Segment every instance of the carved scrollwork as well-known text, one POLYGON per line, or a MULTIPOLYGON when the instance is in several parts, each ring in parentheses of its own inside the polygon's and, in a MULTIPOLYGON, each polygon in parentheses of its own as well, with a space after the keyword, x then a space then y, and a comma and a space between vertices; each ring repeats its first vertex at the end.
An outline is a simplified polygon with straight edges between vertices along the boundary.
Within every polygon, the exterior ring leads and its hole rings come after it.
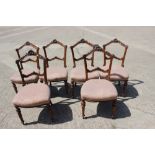
POLYGON ((86 41, 86 40, 82 38, 80 41, 80 43, 85 43, 86 41))
POLYGON ((57 43, 59 42, 55 39, 51 42, 56 43, 57 43))
POLYGON ((30 42, 28 41, 24 44, 28 46, 30 45, 30 42))
POLYGON ((114 43, 118 43, 119 42, 117 38, 116 37, 113 41, 114 43))
POLYGON ((29 50, 27 54, 30 56, 32 56, 36 55, 36 52, 32 51, 34 50, 29 50))
POLYGON ((96 43, 93 47, 93 50, 100 51, 102 51, 102 48, 97 44, 96 43))

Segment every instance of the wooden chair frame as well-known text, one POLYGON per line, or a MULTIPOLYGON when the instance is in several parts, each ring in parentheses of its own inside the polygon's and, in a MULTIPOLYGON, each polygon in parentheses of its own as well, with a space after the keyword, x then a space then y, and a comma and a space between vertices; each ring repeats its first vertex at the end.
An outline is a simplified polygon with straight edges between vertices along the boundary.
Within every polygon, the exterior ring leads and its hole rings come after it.
MULTIPOLYGON (((84 39, 81 39, 81 40, 74 44, 75 45, 70 46, 72 54, 73 63, 73 67, 76 67, 76 61, 79 61, 83 59, 83 56, 79 58, 75 58, 75 54, 73 53, 75 53, 74 48, 81 44, 86 44, 93 48, 94 44, 91 43, 84 39)), ((90 59, 86 58, 89 60, 91 60, 92 62, 93 58, 92 56, 90 59)))
MULTIPOLYGON (((47 84, 47 74, 46 70, 47 62, 46 58, 45 58, 37 53, 33 52, 34 51, 29 51, 28 53, 19 59, 17 60, 16 61, 17 66, 21 76, 23 82, 23 86, 25 86, 27 84, 24 79, 25 78, 26 78, 33 75, 44 76, 45 81, 44 79, 45 84, 47 84), (33 62, 35 63, 39 60, 37 59, 42 59, 43 61, 43 65, 44 69, 43 73, 38 72, 40 73, 33 71, 32 73, 25 75, 22 71, 23 69, 22 64, 28 62, 33 62), (36 60, 31 60, 33 59, 29 58, 29 56, 37 56, 36 60), (27 58, 29 59, 26 59, 27 58)), ((22 124, 25 125, 26 125, 23 118, 21 111, 20 107, 21 108, 24 108, 16 105, 15 106, 16 110, 22 124)), ((51 102, 47 104, 43 104, 48 107, 49 113, 51 118, 52 112, 51 108, 52 106, 52 102, 50 101, 51 102)), ((30 108, 41 107, 44 105, 39 105, 41 106, 37 106, 23 107, 26 108, 30 108)))
MULTIPOLYGON (((49 61, 60 60, 64 62, 64 67, 66 68, 67 67, 66 60, 67 56, 66 58, 67 52, 67 45, 65 45, 61 42, 55 39, 54 40, 47 44, 48 45, 43 46, 43 49, 45 57, 47 60, 47 67, 49 67, 49 61), (56 56, 51 58, 49 58, 47 54, 47 50, 46 49, 50 46, 55 45, 53 44, 57 44, 64 48, 64 57, 62 58, 56 56)), ((64 80, 64 82, 67 95, 68 93, 68 85, 67 80, 64 80)), ((50 80, 50 85, 52 85, 51 82, 50 80)), ((52 81, 55 82, 59 82, 57 81, 52 81)))
POLYGON ((26 83, 24 78, 25 78, 29 77, 33 75, 44 76, 45 80, 44 80, 47 85, 47 75, 46 70, 47 62, 46 58, 45 58, 39 54, 32 51, 29 51, 29 52, 24 55, 24 56, 17 60, 16 61, 16 62, 19 72, 20 73, 23 84, 24 87, 27 83, 26 83), (24 63, 30 62, 37 63, 39 59, 42 59, 44 63, 44 72, 42 75, 39 71, 39 73, 34 71, 31 73, 27 75, 26 75, 22 72, 23 68, 24 67, 22 67, 24 63), (37 58, 34 60, 30 58, 29 57, 29 56, 33 56, 37 58))
MULTIPOLYGON (((106 51, 98 45, 94 45, 94 47, 92 51, 85 55, 84 56, 85 71, 86 75, 86 80, 88 80, 88 73, 96 71, 101 71, 99 72, 107 73, 107 76, 105 78, 108 80, 110 80, 110 75, 112 66, 113 58, 114 56, 108 52, 106 51), (93 54, 93 56, 95 52, 100 52, 109 57, 110 62, 109 64, 109 68, 105 70, 99 67, 97 67, 93 69, 92 70, 88 69, 87 62, 87 56, 91 54, 93 54)), ((112 116, 113 120, 115 118, 116 110, 116 104, 117 100, 118 99, 112 101, 112 116)), ((82 114, 82 118, 84 119, 86 118, 85 115, 85 111, 86 101, 81 99, 82 114)))
MULTIPOLYGON (((18 59, 21 59, 20 51, 25 47, 27 46, 31 47, 35 49, 35 51, 31 50, 29 50, 26 54, 33 52, 37 54, 39 54, 39 47, 38 47, 32 43, 28 41, 23 44, 23 45, 16 49, 17 55, 18 55, 18 59)), ((16 93, 18 92, 17 88, 16 83, 12 81, 12 84, 14 89, 16 93)), ((38 57, 37 59, 37 66, 38 70, 40 70, 39 59, 38 57)), ((21 68, 23 69, 23 65, 20 63, 21 68)))
MULTIPOLYGON (((106 44, 103 45, 104 50, 106 51, 106 49, 109 45, 114 44, 116 43, 122 45, 120 46, 124 47, 124 53, 122 57, 117 57, 117 56, 113 54, 113 58, 117 60, 122 61, 121 64, 122 67, 124 67, 124 65, 126 54, 128 49, 128 45, 125 44, 119 40, 115 38, 115 39, 112 40, 106 44)), ((120 86, 120 81, 124 81, 123 90, 123 95, 124 97, 126 93, 126 89, 128 84, 128 80, 122 80, 118 81, 118 82, 120 86)), ((103 63, 104 67, 106 64, 106 60, 110 59, 108 57, 104 55, 104 65, 103 63)))
MULTIPOLYGON (((115 43, 120 44, 123 48, 124 46, 124 53, 122 57, 120 58, 116 56, 113 54, 115 59, 122 61, 121 66, 124 67, 124 64, 126 55, 128 48, 128 46, 119 40, 115 38, 116 39, 114 39, 106 44, 103 45, 104 50, 106 51, 106 47, 110 45, 115 43)), ((104 56, 104 65, 106 65, 106 60, 109 58, 104 56)))
MULTIPOLYGON (((74 52, 75 54, 75 52, 74 48, 81 44, 84 44, 88 45, 93 48, 94 46, 95 45, 91 43, 84 39, 81 39, 81 40, 74 44, 75 45, 70 46, 71 52, 72 53, 73 67, 74 69, 76 66, 76 62, 84 59, 83 54, 81 57, 77 58, 76 59, 74 52)), ((71 81, 72 95, 73 99, 74 97, 74 90, 76 85, 76 81, 71 81)), ((93 54, 91 58, 88 58, 86 59, 91 61, 91 66, 93 66, 93 54)))
POLYGON ((64 67, 66 68, 67 67, 66 62, 67 47, 67 45, 65 45, 61 42, 56 40, 55 38, 54 40, 47 44, 48 45, 43 46, 43 50, 45 55, 46 60, 47 58, 47 67, 49 67, 49 63, 48 62, 50 61, 57 60, 55 59, 60 60, 64 61, 64 67), (50 58, 48 58, 46 48, 47 48, 52 45, 54 44, 57 44, 64 48, 64 57, 62 58, 57 57, 57 56, 50 58))

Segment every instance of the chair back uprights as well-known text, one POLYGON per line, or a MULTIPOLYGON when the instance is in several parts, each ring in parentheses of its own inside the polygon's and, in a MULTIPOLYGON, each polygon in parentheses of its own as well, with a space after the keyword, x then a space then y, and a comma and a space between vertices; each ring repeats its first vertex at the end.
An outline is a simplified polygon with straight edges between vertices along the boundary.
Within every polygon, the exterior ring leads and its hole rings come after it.
MULTIPOLYGON (((38 47, 32 43, 28 41, 23 44, 23 45, 16 49, 17 55, 18 55, 18 59, 22 58, 21 57, 20 52, 24 47, 32 47, 33 49, 32 51, 32 49, 27 52, 26 54, 34 52, 32 53, 36 53, 36 55, 39 54, 39 47, 38 47)), ((37 68, 40 69, 39 60, 38 58, 37 61, 37 68)), ((23 65, 21 64, 20 64, 22 69, 23 69, 23 65)))
POLYGON ((23 84, 23 86, 26 85, 25 78, 27 78, 34 75, 40 76, 44 76, 45 82, 46 85, 47 83, 47 72, 46 70, 47 62, 46 58, 45 58, 39 54, 36 53, 32 51, 29 51, 27 54, 20 58, 21 59, 16 60, 16 62, 19 72, 20 73, 23 84), (22 66, 24 62, 25 63, 32 62, 37 64, 37 63, 39 59, 43 60, 43 68, 44 70, 42 74, 41 74, 39 70, 39 72, 35 71, 30 72, 32 73, 26 74, 24 73, 23 70, 22 66), (35 59, 30 59, 33 57, 37 58, 35 59), (31 58, 30 57, 31 55, 31 58))
POLYGON ((55 38, 54 40, 50 42, 50 43, 45 46, 43 46, 43 49, 45 57, 47 60, 47 67, 49 67, 49 61, 57 60, 61 60, 64 61, 64 67, 66 68, 67 67, 66 62, 66 57, 67 49, 67 45, 65 45, 59 41, 58 42, 55 38), (61 58, 57 56, 55 56, 51 58, 49 58, 47 54, 47 50, 46 49, 50 46, 54 45, 55 44, 59 45, 64 48, 64 56, 65 57, 61 58))
MULTIPOLYGON (((103 45, 103 48, 106 52, 106 49, 109 45, 114 44, 116 43, 121 45, 124 49, 124 53, 122 57, 117 57, 116 55, 112 55, 115 57, 112 57, 118 60, 122 61, 121 66, 124 67, 124 63, 127 51, 128 47, 129 46, 125 44, 119 40, 115 38, 116 39, 114 39, 106 44, 103 45)), ((104 65, 106 65, 106 60, 110 59, 108 58, 110 57, 106 57, 104 54, 104 65)))
POLYGON ((110 80, 110 75, 112 66, 113 56, 113 55, 106 51, 103 51, 105 50, 98 45, 94 45, 93 50, 91 51, 87 54, 83 56, 84 58, 85 70, 86 76, 86 80, 88 80, 88 73, 96 71, 100 72, 107 73, 107 76, 105 78, 108 80, 110 80), (109 60, 110 60, 109 65, 107 68, 103 68, 102 66, 102 68, 98 67, 92 69, 88 69, 87 61, 87 57, 92 54, 93 56, 95 52, 100 52, 104 54, 102 55, 108 56, 109 60))
MULTIPOLYGON (((72 54, 73 62, 73 67, 76 67, 76 61, 79 61, 83 59, 83 54, 81 57, 77 58, 75 56, 75 52, 74 48, 81 44, 85 44, 90 46, 92 49, 94 45, 86 40, 84 39, 82 39, 75 44, 71 46, 70 46, 72 54)), ((93 63, 93 55, 91 58, 87 58, 87 60, 91 60, 93 63)), ((91 65, 93 65, 92 62, 91 65)))

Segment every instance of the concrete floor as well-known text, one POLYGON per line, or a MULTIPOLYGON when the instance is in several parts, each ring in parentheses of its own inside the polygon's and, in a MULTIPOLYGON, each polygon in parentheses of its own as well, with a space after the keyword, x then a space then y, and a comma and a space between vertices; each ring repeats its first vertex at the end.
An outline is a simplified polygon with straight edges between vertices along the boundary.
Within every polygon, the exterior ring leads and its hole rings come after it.
MULTIPOLYGON (((0 27, 0 101, 0 128, 155 128, 155 86, 154 82, 155 78, 155 72, 154 68, 155 64, 155 27, 0 27), (89 118, 84 121, 81 117, 81 108, 79 99, 71 99, 65 95, 63 84, 60 83, 61 87, 56 86, 56 83, 52 88, 53 98, 51 99, 54 105, 53 107, 54 113, 53 115, 54 123, 49 123, 47 109, 45 108, 22 109, 22 113, 25 121, 30 124, 23 127, 11 102, 15 94, 12 86, 10 82, 10 78, 13 73, 17 71, 15 61, 17 57, 16 53, 14 49, 18 47, 28 40, 41 47, 54 39, 60 40, 69 46, 75 43, 83 37, 93 43, 97 43, 102 45, 115 37, 125 42, 129 47, 125 63, 125 66, 128 71, 130 76, 128 90, 128 94, 126 98, 119 97, 117 107, 117 119, 113 120, 109 117, 111 113, 111 104, 107 103, 88 103, 86 106, 86 114, 89 118)), ((68 70, 72 69, 72 62, 70 49, 68 48, 67 54, 68 70)), ((77 87, 76 94, 78 97, 80 92, 80 87, 77 87)), ((122 91, 119 88, 118 91, 122 91)), ((97 60, 101 61, 100 58, 97 60)))

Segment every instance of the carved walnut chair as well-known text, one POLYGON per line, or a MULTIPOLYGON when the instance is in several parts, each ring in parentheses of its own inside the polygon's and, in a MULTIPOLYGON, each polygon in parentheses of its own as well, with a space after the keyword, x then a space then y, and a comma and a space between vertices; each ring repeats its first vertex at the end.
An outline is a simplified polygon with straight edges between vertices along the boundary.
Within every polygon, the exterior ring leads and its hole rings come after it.
MULTIPOLYGON (((51 84, 51 82, 55 82, 64 81, 66 92, 67 94, 68 92, 68 85, 67 81, 68 77, 68 72, 66 68, 67 67, 66 62, 67 46, 68 45, 65 45, 59 41, 58 42, 55 38, 54 40, 50 42, 50 43, 45 46, 43 46, 44 53, 45 57, 47 60, 47 81, 50 82, 50 86, 51 84), (49 58, 49 57, 47 53, 47 48, 53 45, 54 45, 54 44, 59 46, 63 48, 64 49, 63 58, 57 57, 59 56, 53 56, 55 57, 49 58), (59 66, 53 66, 49 67, 49 61, 53 61, 54 60, 59 60, 63 61, 63 67, 59 66)), ((42 76, 41 79, 42 80, 44 80, 42 76)))
POLYGON ((116 108, 117 95, 117 91, 115 87, 111 81, 109 81, 110 79, 110 74, 112 65, 113 55, 109 54, 111 53, 106 52, 99 46, 95 45, 93 50, 89 53, 86 55, 84 55, 84 61, 85 65, 86 77, 87 80, 83 85, 81 89, 81 98, 82 116, 84 120, 85 118, 85 111, 86 101, 91 102, 112 101, 112 118, 115 118, 116 108), (97 67, 93 69, 89 69, 87 65, 87 61, 86 57, 90 54, 91 54, 95 52, 100 52, 104 53, 109 56, 109 60, 110 60, 108 67, 105 69, 98 67, 97 67), (106 79, 88 79, 88 73, 93 72, 96 71, 97 71, 99 75, 99 72, 104 72, 102 73, 106 75, 105 78, 106 79))
MULTIPOLYGON (((31 50, 27 51, 27 53, 32 51, 33 52, 37 53, 38 55, 39 53, 39 47, 38 47, 35 45, 27 41, 27 42, 17 49, 16 50, 18 57, 19 60, 21 57, 20 51, 21 53, 22 51, 22 49, 26 47, 28 47, 32 48, 31 50)), ((18 92, 17 87, 16 85, 19 84, 23 84, 23 81, 22 80, 19 72, 17 72, 11 77, 11 81, 14 89, 16 93, 18 92)), ((33 75, 33 76, 25 78, 25 83, 27 84, 32 83, 36 83, 38 81, 39 77, 37 75, 33 75)), ((33 71, 30 69, 24 69, 23 65, 21 64, 20 63, 22 70, 23 68, 23 73, 28 74, 31 72, 33 71)), ((36 71, 40 72, 39 71, 40 69, 39 63, 39 59, 37 59, 37 66, 36 71)))
MULTIPOLYGON (((81 66, 77 66, 77 64, 75 64, 79 61, 81 61, 85 58, 83 56, 84 54, 83 52, 82 54, 83 51, 80 52, 82 53, 80 57, 78 58, 75 57, 75 48, 79 48, 77 47, 82 44, 88 45, 91 49, 92 50, 94 45, 86 40, 85 39, 81 39, 81 40, 77 42, 77 43, 70 47, 71 48, 73 63, 73 70, 72 68, 70 75, 71 79, 72 95, 73 99, 74 97, 74 90, 77 83, 82 83, 86 81, 85 70, 84 64, 81 66)), ((91 79, 98 78, 98 74, 95 72, 93 73, 89 73, 88 75, 88 79, 91 79)), ((86 59, 92 62, 93 58, 93 55, 89 55, 91 56, 86 58, 86 59)), ((88 53, 91 51, 89 50, 86 52, 88 53)), ((93 67, 93 65, 91 62, 91 66, 93 67)))
MULTIPOLYGON (((110 45, 114 44, 118 44, 122 46, 124 50, 122 54, 122 57, 119 57, 114 54, 114 59, 121 61, 121 65, 114 65, 113 63, 113 66, 111 70, 110 79, 112 81, 118 81, 120 86, 121 81, 123 81, 124 82, 123 87, 123 95, 127 94, 126 93, 126 88, 128 83, 129 75, 125 69, 124 66, 125 59, 128 47, 127 45, 126 45, 122 42, 117 39, 115 39, 113 40, 108 43, 104 45, 103 46, 104 50, 107 51, 107 49, 110 45)), ((104 58, 104 66, 106 66, 106 60, 110 59, 108 58, 110 57, 106 56, 104 58)))
POLYGON ((23 86, 14 97, 13 101, 12 101, 15 107, 19 117, 23 125, 27 124, 25 123, 21 112, 21 108, 32 108, 46 105, 47 106, 51 117, 51 109, 52 103, 50 99, 50 89, 48 85, 47 85, 46 66, 46 59, 39 55, 31 51, 29 51, 26 55, 16 61, 21 77, 23 86), (25 63, 32 62, 36 63, 37 62, 39 58, 44 60, 42 61, 44 62, 43 64, 44 70, 42 74, 35 71, 35 70, 28 74, 25 74, 25 72, 23 72, 22 64, 25 63), (35 75, 40 76, 44 76, 45 82, 46 83, 34 83, 26 84, 28 83, 24 80, 27 78, 35 75), (33 55, 36 59, 36 60, 29 58, 29 56, 33 57, 33 55), (36 57, 37 55, 37 59, 36 57))

